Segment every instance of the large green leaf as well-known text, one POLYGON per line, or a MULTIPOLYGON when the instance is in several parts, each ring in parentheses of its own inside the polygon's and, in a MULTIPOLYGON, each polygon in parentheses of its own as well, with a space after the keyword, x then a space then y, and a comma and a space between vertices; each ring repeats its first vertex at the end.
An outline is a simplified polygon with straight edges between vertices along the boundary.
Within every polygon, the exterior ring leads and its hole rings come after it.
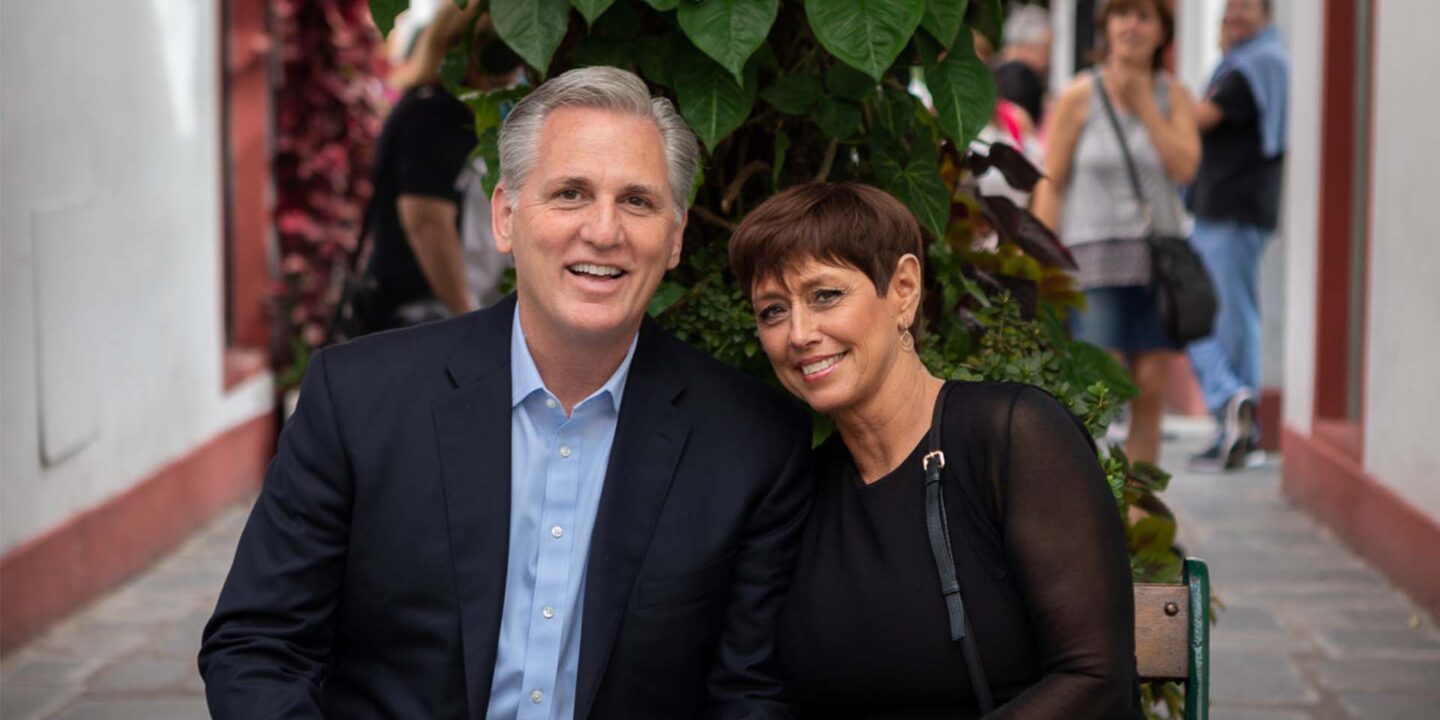
POLYGON ((673 33, 666 33, 657 36, 653 35, 641 38, 636 47, 638 64, 642 75, 652 82, 667 87, 674 88, 675 59, 678 54, 678 48, 685 41, 673 33))
POLYGON ((571 4, 576 8, 585 19, 588 27, 593 26, 596 19, 600 17, 616 0, 570 0, 571 4))
POLYGON ((858 132, 861 127, 862 118, 860 106, 851 101, 835 98, 826 98, 815 113, 815 121, 827 136, 837 139, 846 139, 858 132))
POLYGON ((379 30, 382 36, 388 36, 394 26, 395 18, 409 7, 409 0, 369 0, 369 6, 374 23, 379 30))
POLYGON ((763 99, 782 113, 796 115, 809 113, 817 106, 822 96, 822 92, 818 81, 811 75, 787 75, 779 77, 760 94, 763 99))
POLYGON ((911 209, 920 225, 936 237, 943 237, 950 213, 949 195, 934 158, 918 154, 905 163, 903 151, 898 144, 880 136, 871 141, 870 148, 871 165, 882 187, 893 194, 911 209))
POLYGON ((992 74, 975 54, 972 39, 968 33, 960 33, 944 60, 938 64, 927 67, 925 71, 926 84, 932 95, 942 131, 962 149, 981 132, 994 113, 997 93, 992 74))
POLYGON ((876 102, 876 118, 878 126, 886 131, 894 137, 903 137, 914 124, 918 103, 917 98, 902 89, 886 85, 882 98, 876 102))
POLYGON ((746 61, 764 41, 778 14, 778 0, 702 0, 698 2, 686 2, 680 5, 677 15, 680 26, 686 35, 697 47, 731 73, 737 82, 741 81, 746 61))
POLYGON ((810 26, 826 50, 847 64, 868 74, 877 81, 899 55, 920 23, 925 9, 925 0, 805 0, 805 7, 810 26))
POLYGON ((875 90, 877 85, 875 81, 867 75, 843 63, 836 63, 826 73, 826 85, 832 95, 849 100, 861 100, 872 94, 875 90))
POLYGON ((679 5, 679 0, 646 0, 647 3, 657 11, 664 11, 673 10, 679 5))
POLYGON ((946 48, 951 46, 964 23, 968 0, 927 0, 921 26, 946 48))
POLYGON ((726 70, 706 57, 694 51, 677 53, 678 64, 674 71, 673 78, 681 114, 712 153, 719 142, 742 124, 749 114, 756 98, 757 70, 753 63, 746 66, 743 86, 737 82, 726 70))
POLYGON ((550 61, 566 32, 569 19, 569 3, 565 0, 491 0, 490 9, 496 32, 523 60, 543 74, 547 74, 550 61))

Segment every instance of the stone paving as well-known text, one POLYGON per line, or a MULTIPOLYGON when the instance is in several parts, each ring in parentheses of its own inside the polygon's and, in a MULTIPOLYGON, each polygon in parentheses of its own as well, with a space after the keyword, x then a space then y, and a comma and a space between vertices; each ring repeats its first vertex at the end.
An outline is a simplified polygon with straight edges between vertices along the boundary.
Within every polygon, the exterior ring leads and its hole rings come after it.
POLYGON ((1180 541, 1188 554, 1205 559, 1211 568, 1212 586, 1226 606, 1212 630, 1212 720, 1338 720, 1345 718, 1375 720, 1440 718, 1440 635, 1435 622, 1305 513, 1294 508, 1280 495, 1278 463, 1225 476, 1184 472, 1185 457, 1201 449, 1209 434, 1203 430, 1187 432, 1165 444, 1161 463, 1176 474, 1165 497, 1181 521, 1180 541))
MULTIPOLYGON (((1295 720, 1440 718, 1440 634, 1434 622, 1303 513, 1290 507, 1278 493, 1278 467, 1272 466, 1227 476, 1178 474, 1166 496, 1181 518, 1181 540, 1188 552, 1209 561, 1216 590, 1227 606, 1213 632, 1212 719, 1295 720)), ((208 717, 195 661, 201 629, 212 608, 247 510, 237 505, 145 573, 0 662, 0 718, 10 720, 188 720, 208 717)), ((1174 470, 1204 441, 1203 432, 1191 431, 1168 441, 1164 463, 1174 470)))

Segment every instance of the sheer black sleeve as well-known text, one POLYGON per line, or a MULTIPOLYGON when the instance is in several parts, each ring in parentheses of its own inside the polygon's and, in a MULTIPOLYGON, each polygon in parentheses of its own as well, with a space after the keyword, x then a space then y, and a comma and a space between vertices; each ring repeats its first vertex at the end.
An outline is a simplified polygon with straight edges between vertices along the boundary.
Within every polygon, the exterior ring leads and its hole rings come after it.
POLYGON ((1136 718, 1133 591, 1123 527, 1114 500, 1092 446, 1079 422, 1052 397, 1037 388, 1021 387, 1011 397, 1001 459, 1005 480, 1001 485, 1005 530, 1005 548, 1028 612, 1043 673, 1042 679, 996 711, 991 718, 1037 718, 1136 718))

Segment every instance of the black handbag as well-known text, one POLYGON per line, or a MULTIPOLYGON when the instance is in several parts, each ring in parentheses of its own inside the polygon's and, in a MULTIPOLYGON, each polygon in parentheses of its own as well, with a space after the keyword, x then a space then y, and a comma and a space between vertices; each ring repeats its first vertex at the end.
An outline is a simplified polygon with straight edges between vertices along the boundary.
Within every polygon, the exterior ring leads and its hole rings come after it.
POLYGON ((964 660, 978 706, 984 716, 994 711, 994 702, 976 642, 965 611, 952 550, 945 507, 942 471, 945 464, 945 455, 941 446, 943 412, 948 394, 953 385, 948 382, 943 385, 935 404, 926 453, 922 459, 926 479, 925 484, 926 522, 929 541, 938 571, 950 625, 951 640, 960 642, 964 660))
POLYGON ((1177 344, 1183 345, 1212 335, 1218 306, 1218 299, 1214 283, 1202 261, 1186 237, 1156 235, 1150 225, 1150 205, 1144 195, 1131 153, 1111 102, 1098 72, 1094 77, 1094 86, 1114 130, 1123 155, 1132 189, 1144 213, 1147 226, 1151 271, 1150 289, 1161 324, 1168 337, 1177 344))

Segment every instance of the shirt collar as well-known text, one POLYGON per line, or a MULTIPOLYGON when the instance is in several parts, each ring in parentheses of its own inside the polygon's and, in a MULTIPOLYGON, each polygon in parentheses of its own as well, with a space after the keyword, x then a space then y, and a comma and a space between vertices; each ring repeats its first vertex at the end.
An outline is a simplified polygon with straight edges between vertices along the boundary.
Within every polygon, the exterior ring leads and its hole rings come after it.
MULTIPOLYGON (((536 392, 541 391, 554 395, 545 386, 529 350, 519 318, 518 302, 513 316, 510 353, 512 385, 512 409, 536 392)), ((618 413, 632 360, 638 343, 638 333, 635 334, 622 362, 608 380, 594 393, 580 404, 602 395, 610 399, 612 410, 618 413)))

